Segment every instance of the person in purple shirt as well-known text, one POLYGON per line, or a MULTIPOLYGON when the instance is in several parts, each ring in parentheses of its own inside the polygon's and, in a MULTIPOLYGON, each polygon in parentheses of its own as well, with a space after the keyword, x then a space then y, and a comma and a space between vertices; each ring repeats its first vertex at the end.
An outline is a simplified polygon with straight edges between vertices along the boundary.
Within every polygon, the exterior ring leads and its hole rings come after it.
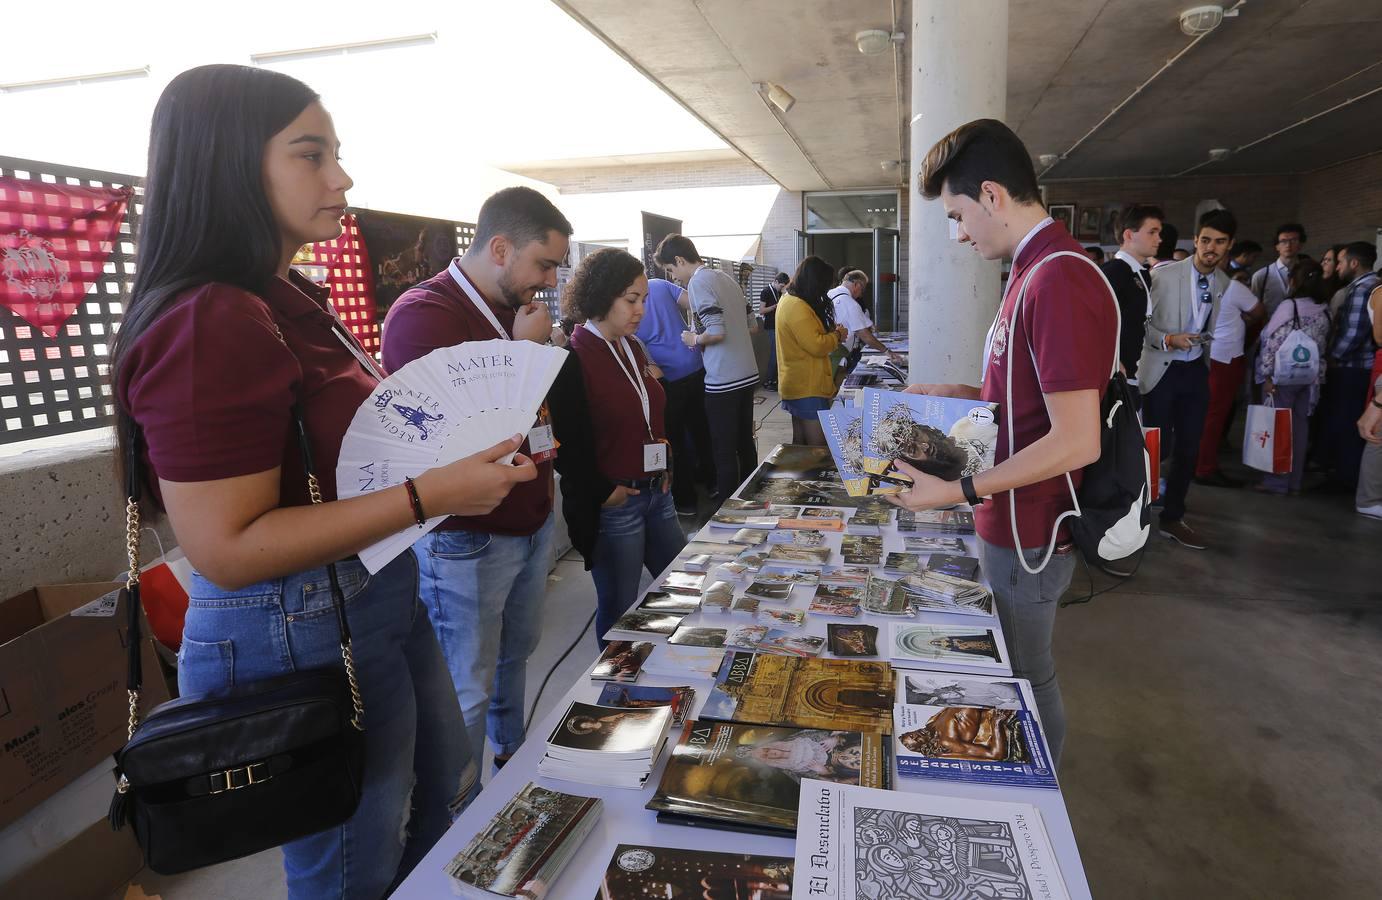
POLYGON ((694 515, 697 511, 696 481, 709 485, 714 483, 709 433, 704 404, 704 368, 700 353, 684 344, 680 335, 687 328, 680 302, 685 293, 684 289, 666 279, 650 278, 645 313, 637 331, 637 336, 663 374, 662 382, 666 396, 666 426, 674 458, 684 476, 673 480, 672 493, 675 506, 680 515, 694 515), (694 470, 698 477, 690 477, 694 470))

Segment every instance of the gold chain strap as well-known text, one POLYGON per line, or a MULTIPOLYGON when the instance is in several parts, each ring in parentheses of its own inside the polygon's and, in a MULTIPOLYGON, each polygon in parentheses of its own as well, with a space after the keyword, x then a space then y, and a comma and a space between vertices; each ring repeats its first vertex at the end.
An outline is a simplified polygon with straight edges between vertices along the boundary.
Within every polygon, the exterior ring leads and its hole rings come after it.
MULTIPOLYGON (((351 641, 344 641, 341 650, 352 701, 353 713, 351 724, 359 731, 363 731, 364 706, 356 675, 351 641)), ((318 480, 315 474, 308 473, 307 477, 310 500, 313 505, 323 503, 318 480)), ((274 326, 279 341, 287 348, 287 343, 279 327, 276 322, 274 326)))
MULTIPOLYGON (((133 602, 132 594, 140 579, 140 561, 139 546, 141 529, 139 505, 135 497, 128 497, 126 508, 126 541, 128 572, 126 584, 127 592, 126 602, 133 602)), ((133 690, 127 690, 129 707, 127 733, 127 739, 132 739, 139 722, 138 705, 140 692, 133 690)))
MULTIPOLYGON (((346 640, 342 645, 341 651, 352 700, 353 712, 351 723, 359 731, 363 731, 363 722, 364 706, 357 679, 353 657, 352 642, 346 640)), ((310 499, 313 504, 319 504, 323 502, 317 478, 314 474, 307 474, 310 499)))

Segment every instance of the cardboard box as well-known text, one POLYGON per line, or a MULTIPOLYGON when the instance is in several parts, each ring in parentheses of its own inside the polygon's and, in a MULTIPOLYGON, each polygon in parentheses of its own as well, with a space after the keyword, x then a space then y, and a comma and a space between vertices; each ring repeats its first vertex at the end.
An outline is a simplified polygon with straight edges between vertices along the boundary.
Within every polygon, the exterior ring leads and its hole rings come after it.
POLYGON ((14 878, 0 884, 0 896, 18 898, 63 898, 67 900, 105 900, 110 897, 123 895, 125 886, 143 868, 142 855, 129 827, 116 833, 104 819, 91 825, 74 838, 14 878))
MULTIPOLYGON (((0 602, 0 829, 106 759, 126 741, 128 715, 125 607, 118 600, 119 584, 100 583, 40 586, 0 602)), ((146 637, 142 648, 144 680, 141 708, 144 712, 169 698, 151 639, 146 637)))

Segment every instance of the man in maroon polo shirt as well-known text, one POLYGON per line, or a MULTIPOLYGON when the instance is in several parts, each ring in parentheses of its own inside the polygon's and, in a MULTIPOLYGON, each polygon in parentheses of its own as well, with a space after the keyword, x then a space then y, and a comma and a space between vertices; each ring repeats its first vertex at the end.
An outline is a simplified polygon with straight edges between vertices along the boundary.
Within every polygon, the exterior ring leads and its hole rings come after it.
POLYGON ((1013 258, 1013 269, 984 357, 982 387, 957 384, 914 384, 908 391, 998 402, 1001 422, 993 469, 952 483, 897 463, 915 482, 896 502, 911 509, 931 509, 968 501, 974 505, 981 565, 993 588, 1014 674, 1030 680, 1053 759, 1058 761, 1066 727, 1051 647, 1057 602, 1069 586, 1075 565, 1073 546, 1059 517, 1074 506, 1065 472, 1078 488, 1082 469, 1100 454, 1100 405, 1115 361, 1118 307, 1106 280, 1064 228, 1045 214, 1030 154, 1015 133, 998 120, 984 119, 963 125, 934 145, 922 165, 920 190, 926 199, 940 199, 948 217, 958 225, 958 238, 988 259, 1013 258), (1032 274, 1041 261, 1060 251, 1074 251, 1079 257, 1057 257, 1032 274), (1014 446, 1008 446, 1007 406, 1013 410, 1014 446), (1016 527, 1011 523, 1009 491, 1015 491, 1016 527), (1013 315, 1019 293, 1023 296, 1019 315, 1013 315), (1011 358, 1011 394, 1007 385, 1011 358))
MULTIPOLYGON (((486 732, 494 748, 496 764, 501 765, 524 741, 525 664, 540 638, 546 579, 554 563, 552 463, 554 444, 544 408, 521 450, 537 463, 538 478, 518 485, 488 516, 451 517, 415 545, 419 568, 419 591, 447 659, 476 761, 482 760, 486 732)), ((571 225, 544 195, 528 188, 515 186, 495 193, 481 206, 475 237, 468 251, 441 272, 401 295, 389 310, 383 326, 383 364, 390 373, 440 347, 494 339, 548 341, 552 323, 546 304, 533 298, 539 291, 555 287, 557 269, 567 254, 571 225)))

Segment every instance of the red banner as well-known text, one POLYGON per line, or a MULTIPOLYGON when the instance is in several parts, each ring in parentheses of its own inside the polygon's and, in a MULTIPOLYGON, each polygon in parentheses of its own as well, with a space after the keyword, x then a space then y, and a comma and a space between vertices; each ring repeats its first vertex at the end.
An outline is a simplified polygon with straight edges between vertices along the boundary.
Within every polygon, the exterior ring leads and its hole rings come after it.
POLYGON ((88 289, 103 277, 105 264, 112 251, 133 190, 129 188, 97 188, 55 184, 11 178, 0 178, 0 285, 0 303, 51 338, 56 335, 60 326, 74 313, 88 289))
POLYGON ((380 332, 370 258, 359 231, 356 216, 348 213, 342 217, 342 234, 333 240, 313 244, 300 261, 306 265, 322 267, 328 271, 324 283, 330 290, 330 302, 341 320, 367 351, 377 355, 380 349, 380 332))

